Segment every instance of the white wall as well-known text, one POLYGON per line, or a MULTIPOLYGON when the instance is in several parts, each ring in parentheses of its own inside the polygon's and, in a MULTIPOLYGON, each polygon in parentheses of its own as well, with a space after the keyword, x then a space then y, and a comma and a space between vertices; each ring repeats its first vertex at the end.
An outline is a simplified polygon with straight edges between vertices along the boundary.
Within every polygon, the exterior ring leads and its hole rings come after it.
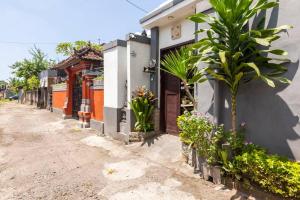
POLYGON ((140 43, 133 41, 128 41, 127 44, 127 76, 128 83, 127 98, 129 103, 131 100, 132 93, 137 87, 142 86, 146 86, 149 90, 150 86, 150 77, 149 73, 147 73, 143 72, 144 67, 149 65, 150 59, 150 45, 148 44, 140 43), (135 51, 136 55, 137 56, 132 56, 131 53, 135 51))
POLYGON ((105 74, 104 83, 104 107, 117 108, 122 108, 124 104, 125 100, 125 91, 126 75, 127 77, 126 70, 127 63, 126 60, 127 60, 126 56, 127 50, 126 52, 126 47, 121 47, 120 46, 104 51, 104 76, 105 74))
POLYGON ((192 40, 196 37, 194 36, 195 28, 195 24, 189 20, 183 19, 182 19, 168 25, 160 27, 159 34, 159 45, 160 49, 166 48, 171 46, 175 45, 192 40), (173 40, 172 41, 171 34, 171 30, 172 26, 177 25, 177 24, 181 24, 181 38, 173 40))

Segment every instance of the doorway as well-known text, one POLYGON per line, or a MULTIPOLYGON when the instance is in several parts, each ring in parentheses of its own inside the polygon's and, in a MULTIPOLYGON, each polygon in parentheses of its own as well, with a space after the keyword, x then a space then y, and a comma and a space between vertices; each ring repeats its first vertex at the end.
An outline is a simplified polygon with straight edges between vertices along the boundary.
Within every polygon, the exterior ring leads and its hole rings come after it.
MULTIPOLYGON (((187 111, 186 105, 181 105, 181 100, 187 98, 182 84, 180 80, 176 77, 166 72, 161 71, 160 81, 161 89, 160 96, 161 94, 160 105, 161 110, 160 117, 160 123, 161 131, 174 135, 179 135, 179 130, 177 124, 177 117, 182 114, 186 109, 187 111)), ((184 46, 189 45, 195 41, 190 41, 185 43, 172 47, 162 50, 161 51, 161 59, 162 59, 171 52, 179 49, 184 46)), ((193 87, 191 87, 191 91, 193 94, 193 87)))
POLYGON ((76 118, 77 119, 79 118, 78 113, 80 110, 81 105, 82 101, 82 77, 81 73, 79 73, 75 75, 75 78, 73 86, 72 101, 72 117, 76 118))

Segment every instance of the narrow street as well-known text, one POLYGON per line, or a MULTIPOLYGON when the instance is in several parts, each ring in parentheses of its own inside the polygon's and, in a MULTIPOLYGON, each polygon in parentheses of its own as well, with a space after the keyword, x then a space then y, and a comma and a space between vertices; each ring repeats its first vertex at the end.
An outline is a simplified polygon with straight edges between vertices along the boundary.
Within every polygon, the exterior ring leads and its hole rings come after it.
POLYGON ((142 199, 151 200, 191 200, 195 199, 216 200, 243 199, 235 192, 212 184, 201 179, 193 173, 193 169, 183 163, 180 153, 180 143, 177 137, 166 135, 161 136, 146 144, 137 143, 126 145, 110 139, 96 136, 96 131, 89 129, 84 130, 77 128, 77 120, 62 120, 60 116, 45 110, 39 110, 30 106, 11 103, 0 104, 0 199, 87 199, 138 200, 142 199))

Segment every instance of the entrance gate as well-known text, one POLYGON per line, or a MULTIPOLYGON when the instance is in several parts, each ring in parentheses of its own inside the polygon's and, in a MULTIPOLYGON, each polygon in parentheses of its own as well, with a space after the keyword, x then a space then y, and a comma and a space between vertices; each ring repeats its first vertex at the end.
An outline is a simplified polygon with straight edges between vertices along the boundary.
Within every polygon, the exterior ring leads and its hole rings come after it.
POLYGON ((81 109, 80 108, 82 101, 82 77, 81 72, 80 74, 76 74, 73 87, 72 102, 73 107, 72 110, 72 115, 73 117, 78 119, 79 118, 78 113, 81 109))

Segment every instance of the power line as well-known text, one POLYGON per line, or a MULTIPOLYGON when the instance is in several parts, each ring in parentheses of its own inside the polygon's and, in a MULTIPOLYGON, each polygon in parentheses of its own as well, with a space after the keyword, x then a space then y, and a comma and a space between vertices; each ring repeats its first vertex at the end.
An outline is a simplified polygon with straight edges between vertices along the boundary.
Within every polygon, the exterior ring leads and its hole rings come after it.
POLYGON ((27 42, 11 41, 0 41, 0 44, 9 44, 24 45, 36 45, 34 44, 39 45, 56 45, 60 43, 58 41, 57 43, 51 42, 27 42))
POLYGON ((145 12, 143 13, 148 13, 148 11, 146 10, 134 3, 129 0, 126 0, 126 2, 133 6, 141 11, 145 12))
MULTIPOLYGON (((61 43, 62 42, 30 42, 14 41, 0 41, 0 44, 5 44, 20 45, 57 45, 61 43)), ((97 41, 95 40, 90 41, 92 42, 96 42, 97 41)), ((98 40, 97 42, 99 42, 99 38, 98 40)))

